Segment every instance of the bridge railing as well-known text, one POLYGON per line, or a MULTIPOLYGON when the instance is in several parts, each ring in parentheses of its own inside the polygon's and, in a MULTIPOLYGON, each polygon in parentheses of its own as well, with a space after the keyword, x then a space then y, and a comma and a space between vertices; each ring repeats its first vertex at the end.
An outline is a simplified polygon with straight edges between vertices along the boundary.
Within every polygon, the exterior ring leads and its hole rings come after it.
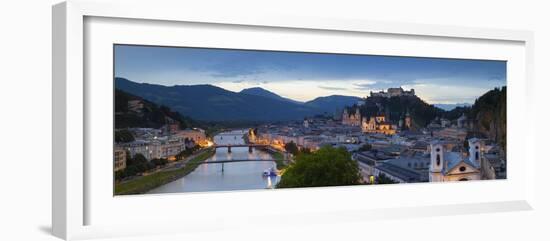
POLYGON ((199 164, 208 164, 225 163, 242 162, 275 162, 275 160, 273 159, 230 159, 232 160, 228 160, 210 161, 202 162, 199 164))

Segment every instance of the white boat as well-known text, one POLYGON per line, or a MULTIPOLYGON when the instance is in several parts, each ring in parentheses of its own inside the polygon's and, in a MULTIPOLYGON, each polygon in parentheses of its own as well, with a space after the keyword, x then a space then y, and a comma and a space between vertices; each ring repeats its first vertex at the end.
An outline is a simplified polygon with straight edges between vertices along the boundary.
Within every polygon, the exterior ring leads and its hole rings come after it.
POLYGON ((277 176, 277 174, 274 168, 272 166, 271 168, 264 170, 262 175, 265 177, 276 176, 277 176))

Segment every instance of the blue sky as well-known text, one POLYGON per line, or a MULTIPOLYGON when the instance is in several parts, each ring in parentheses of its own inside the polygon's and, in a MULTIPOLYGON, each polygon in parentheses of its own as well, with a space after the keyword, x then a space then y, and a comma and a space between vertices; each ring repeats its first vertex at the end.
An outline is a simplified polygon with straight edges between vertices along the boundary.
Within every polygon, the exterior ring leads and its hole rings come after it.
POLYGON ((376 91, 393 87, 414 88, 418 96, 432 104, 473 103, 475 99, 490 89, 506 85, 506 63, 501 61, 444 59, 358 55, 236 50, 115 45, 115 76, 129 79, 136 82, 166 85, 166 86, 181 85, 212 84, 236 92, 246 88, 261 87, 285 97, 305 102, 320 96, 336 95, 346 95, 364 97, 369 95, 370 91, 376 91))

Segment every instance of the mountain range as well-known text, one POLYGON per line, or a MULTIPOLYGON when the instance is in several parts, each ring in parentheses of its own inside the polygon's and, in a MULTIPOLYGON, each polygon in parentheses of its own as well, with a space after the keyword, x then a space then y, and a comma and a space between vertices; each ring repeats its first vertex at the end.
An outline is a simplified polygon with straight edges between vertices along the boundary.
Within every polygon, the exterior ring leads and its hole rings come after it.
POLYGON ((181 114, 197 120, 212 121, 277 121, 300 120, 306 117, 321 114, 334 114, 336 110, 355 104, 362 98, 351 96, 340 96, 336 95, 317 98, 307 102, 301 102, 286 98, 259 87, 247 89, 237 92, 230 91, 213 85, 185 85, 167 86, 134 82, 124 78, 116 78, 115 79, 115 88, 140 97, 158 104, 164 105, 181 114))

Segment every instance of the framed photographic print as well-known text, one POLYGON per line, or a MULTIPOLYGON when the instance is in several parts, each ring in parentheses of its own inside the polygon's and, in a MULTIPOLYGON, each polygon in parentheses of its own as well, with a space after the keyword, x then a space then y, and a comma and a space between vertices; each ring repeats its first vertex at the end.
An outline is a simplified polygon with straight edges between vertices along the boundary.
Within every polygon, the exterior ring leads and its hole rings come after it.
POLYGON ((54 74, 53 227, 54 235, 67 239, 162 233, 192 232, 263 223, 335 222, 393 217, 415 217, 531 209, 534 158, 529 114, 532 49, 531 32, 333 19, 315 19, 264 14, 211 16, 200 10, 188 9, 178 3, 160 5, 137 3, 129 7, 121 2, 68 1, 53 7, 54 74), (159 11, 146 11, 154 5, 159 11))

